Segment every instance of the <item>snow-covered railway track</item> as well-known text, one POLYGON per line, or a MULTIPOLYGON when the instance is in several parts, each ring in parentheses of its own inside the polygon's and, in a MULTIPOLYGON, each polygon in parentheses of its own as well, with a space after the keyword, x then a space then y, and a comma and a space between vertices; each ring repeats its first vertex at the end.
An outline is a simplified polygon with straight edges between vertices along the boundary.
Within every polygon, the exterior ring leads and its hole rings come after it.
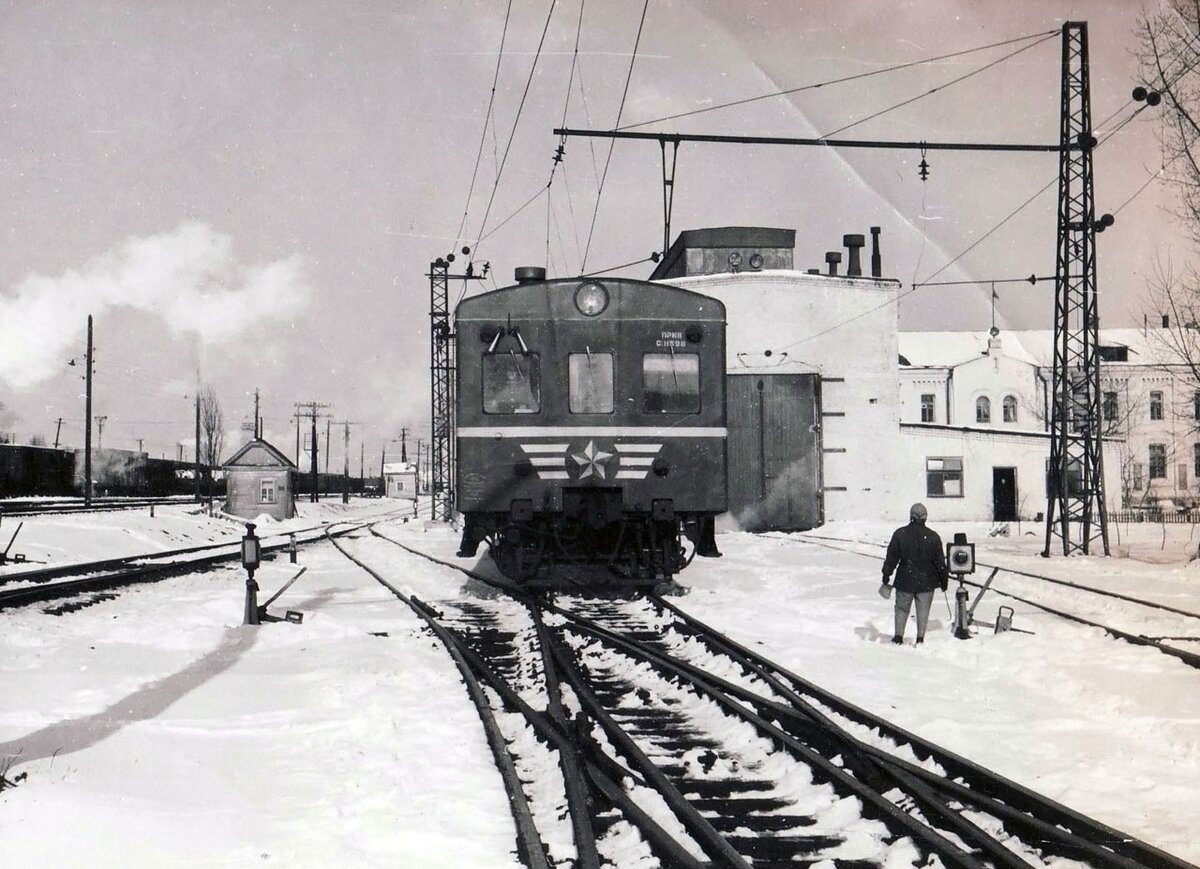
MULTIPOLYGON (((68 600, 47 612, 58 615, 111 598, 110 590, 123 587, 155 582, 185 573, 208 570, 240 559, 240 541, 236 540, 91 562, 81 562, 44 569, 22 571, 0 576, 0 610, 59 600, 68 600)), ((295 531, 297 547, 325 542, 329 524, 295 531)), ((277 552, 291 546, 290 535, 279 535, 275 542, 266 542, 270 537, 264 537, 261 552, 277 552)), ((341 535, 363 527, 365 522, 332 523, 349 526, 331 533, 341 535)))
MULTIPOLYGON (((1010 580, 1002 589, 992 584, 988 592, 1032 607, 1051 616, 1102 630, 1113 639, 1155 649, 1200 670, 1200 654, 1181 647, 1181 643, 1194 646, 1200 639, 1200 614, 1161 603, 1065 580, 977 561, 977 567, 994 570, 1023 585, 1017 586, 1010 580), (1132 616, 1133 611, 1157 613, 1152 634, 1111 624, 1134 617, 1145 623, 1145 616, 1132 616), (1129 606, 1124 610, 1084 605, 1084 595, 1129 606), (1045 588, 1069 589, 1059 593, 1052 606, 1045 597, 1045 588)), ((882 561, 885 546, 869 541, 809 534, 796 538, 778 534, 766 534, 772 539, 824 547, 882 561)), ((964 579, 964 585, 983 589, 982 583, 964 579)))
MULTIPOLYGON (((506 742, 519 747, 513 764, 529 772, 549 766, 523 730, 534 733, 560 761, 548 801, 544 782, 526 782, 522 797, 540 819, 567 806, 574 842, 599 841, 596 860, 611 864, 612 830, 632 823, 662 865, 752 866, 926 864, 934 855, 947 866, 1043 866, 1064 859, 1095 867, 1178 866, 1189 865, 926 742, 816 687, 720 635, 662 599, 625 601, 567 596, 555 600, 488 601, 416 603, 430 619, 444 619, 442 629, 493 692, 497 718, 520 711, 525 721, 506 742)), ((572 854, 562 830, 540 836, 542 856, 556 865, 592 866, 586 846, 572 854)), ((486 583, 490 580, 377 533, 382 539, 486 583)))
POLYGON ((0 503, 0 515, 8 517, 22 517, 42 515, 58 515, 74 513, 108 512, 121 510, 140 509, 152 506, 191 504, 197 500, 192 496, 159 496, 136 498, 93 498, 90 504, 86 504, 79 498, 45 499, 7 499, 0 503))

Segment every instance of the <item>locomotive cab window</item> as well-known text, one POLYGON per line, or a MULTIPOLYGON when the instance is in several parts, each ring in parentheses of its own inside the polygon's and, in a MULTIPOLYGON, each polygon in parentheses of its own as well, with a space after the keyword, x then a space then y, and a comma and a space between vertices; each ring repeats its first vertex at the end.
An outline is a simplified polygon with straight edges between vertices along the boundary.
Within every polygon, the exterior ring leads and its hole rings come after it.
POLYGON ((700 409, 699 355, 692 353, 651 353, 643 355, 643 379, 644 397, 643 410, 647 413, 697 413, 700 409))
POLYGON ((568 357, 569 393, 569 409, 571 413, 611 413, 614 409, 614 367, 612 353, 598 353, 597 352, 570 353, 568 357))
POLYGON ((540 409, 540 357, 536 354, 519 354, 511 352, 487 354, 482 355, 482 391, 484 412, 490 414, 529 414, 538 413, 540 409))

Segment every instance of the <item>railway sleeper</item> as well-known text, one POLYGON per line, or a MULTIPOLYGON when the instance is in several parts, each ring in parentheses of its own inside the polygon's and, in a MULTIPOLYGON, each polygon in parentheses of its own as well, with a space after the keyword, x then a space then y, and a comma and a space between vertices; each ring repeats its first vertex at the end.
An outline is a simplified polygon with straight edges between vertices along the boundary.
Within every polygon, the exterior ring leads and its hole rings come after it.
POLYGON ((737 800, 726 802, 727 811, 716 810, 711 813, 702 812, 712 825, 719 830, 732 833, 743 828, 756 833, 775 833, 813 826, 816 822, 813 818, 806 816, 774 814, 747 814, 737 800))

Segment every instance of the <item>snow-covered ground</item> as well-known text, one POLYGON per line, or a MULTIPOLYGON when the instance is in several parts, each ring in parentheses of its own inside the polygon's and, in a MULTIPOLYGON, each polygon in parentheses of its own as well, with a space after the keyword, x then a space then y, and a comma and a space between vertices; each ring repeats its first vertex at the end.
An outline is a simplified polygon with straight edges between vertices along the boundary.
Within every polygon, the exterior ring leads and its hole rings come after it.
MULTIPOLYGON (((0 613, 0 766, 17 787, 0 791, 0 830, 5 866, 517 866, 509 808, 481 728, 453 665, 408 609, 326 544, 302 550, 299 565, 268 560, 258 575, 265 599, 304 566, 305 574, 271 609, 303 611, 304 623, 242 627, 244 572, 234 567, 146 586, 60 618, 35 608, 0 613)), ((727 532, 718 536, 722 560, 697 559, 681 576, 680 606, 825 687, 1045 794, 1193 862, 1200 862, 1200 672, 1152 649, 1137 648, 1017 604, 1015 625, 1034 632, 955 640, 939 594, 925 646, 891 646, 891 604, 877 597, 879 557, 835 551, 791 534, 785 539, 727 532)), ((1118 589, 1200 612, 1200 568, 1189 526, 1148 526, 1122 526, 1122 558, 1040 558, 1040 526, 989 538, 987 526, 940 526, 943 538, 963 529, 977 543, 979 560, 1118 589)), ((241 537, 240 523, 160 509, 152 520, 146 511, 29 520, 15 549, 57 563, 241 537)), ((347 543, 359 557, 395 578, 397 586, 430 601, 479 594, 478 586, 384 542, 364 535, 347 543)), ((453 530, 421 520, 387 525, 385 533, 446 557, 457 547, 453 530)), ((301 506, 297 526, 380 509, 380 501, 301 506)), ((817 534, 885 542, 892 527, 867 523, 824 527, 817 534)), ((983 600, 976 616, 993 620, 999 598, 983 600)), ((1017 578, 1001 573, 995 586, 1016 588, 1017 578)), ((1121 606, 1125 626, 1143 617, 1121 606)))

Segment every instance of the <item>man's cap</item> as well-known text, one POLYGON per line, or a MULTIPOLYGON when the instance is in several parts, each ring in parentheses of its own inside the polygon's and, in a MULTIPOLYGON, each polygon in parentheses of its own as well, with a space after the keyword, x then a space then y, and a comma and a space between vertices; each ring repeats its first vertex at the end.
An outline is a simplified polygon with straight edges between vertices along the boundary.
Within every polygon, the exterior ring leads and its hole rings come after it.
POLYGON ((922 503, 918 502, 912 505, 909 512, 910 518, 926 519, 928 515, 928 511, 922 503))

